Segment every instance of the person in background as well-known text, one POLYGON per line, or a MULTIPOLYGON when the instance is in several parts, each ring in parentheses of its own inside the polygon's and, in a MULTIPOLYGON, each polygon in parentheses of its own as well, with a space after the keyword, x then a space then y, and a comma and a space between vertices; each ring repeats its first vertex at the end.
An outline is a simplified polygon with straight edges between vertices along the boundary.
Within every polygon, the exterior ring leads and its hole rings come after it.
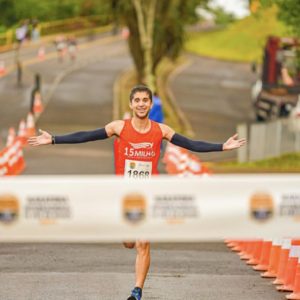
POLYGON ((70 36, 67 40, 68 50, 68 52, 72 61, 75 61, 76 57, 77 49, 77 41, 75 36, 74 35, 70 36))
POLYGON ((66 42, 65 37, 62 35, 57 35, 54 42, 56 47, 58 57, 58 61, 63 62, 66 50, 67 45, 66 42))
POLYGON ((149 119, 159 123, 163 123, 164 121, 164 116, 162 106, 162 102, 157 93, 158 92, 154 92, 153 95, 153 105, 151 110, 150 111, 149 115, 149 119))
POLYGON ((29 21, 26 20, 22 21, 21 26, 20 26, 17 28, 15 33, 17 42, 17 49, 18 51, 21 47, 27 36, 28 30, 28 22, 29 21))
POLYGON ((33 43, 37 43, 39 41, 40 37, 40 30, 39 26, 38 21, 37 19, 33 19, 31 24, 32 24, 31 36, 31 40, 33 43))

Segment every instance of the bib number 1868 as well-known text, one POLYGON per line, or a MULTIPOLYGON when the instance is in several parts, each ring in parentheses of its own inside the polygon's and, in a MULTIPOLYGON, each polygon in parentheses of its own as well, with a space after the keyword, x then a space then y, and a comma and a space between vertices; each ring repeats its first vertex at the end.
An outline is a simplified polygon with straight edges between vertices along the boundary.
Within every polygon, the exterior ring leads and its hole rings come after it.
POLYGON ((126 177, 133 178, 149 178, 150 176, 150 175, 149 171, 144 171, 132 170, 128 170, 127 172, 128 176, 126 177))
POLYGON ((124 172, 125 177, 133 179, 146 179, 151 177, 152 169, 152 162, 139 161, 129 160, 125 160, 125 174, 124 172))

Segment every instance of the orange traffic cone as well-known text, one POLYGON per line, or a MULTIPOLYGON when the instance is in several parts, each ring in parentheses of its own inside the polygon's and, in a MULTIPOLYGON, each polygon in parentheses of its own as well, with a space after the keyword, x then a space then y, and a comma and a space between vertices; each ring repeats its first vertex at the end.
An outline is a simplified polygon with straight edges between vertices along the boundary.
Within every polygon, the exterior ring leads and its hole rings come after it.
POLYGON ((268 268, 269 263, 270 259, 270 256, 272 244, 272 240, 264 240, 262 247, 262 251, 258 265, 254 266, 253 269, 257 271, 266 271, 268 268))
POLYGON ((225 240, 224 238, 224 243, 227 245, 231 243, 233 243, 237 242, 237 240, 228 238, 226 238, 225 240))
POLYGON ((6 73, 5 62, 4 61, 0 61, 0 77, 5 75, 6 73))
POLYGON ((5 148, 1 151, 0 152, 0 176, 4 176, 8 174, 7 161, 7 156, 6 154, 7 148, 5 148))
POLYGON ((295 278, 297 265, 298 263, 298 256, 300 256, 300 246, 292 246, 290 251, 288 260, 286 268, 284 274, 284 281, 283 285, 278 286, 275 288, 279 291, 288 291, 293 292, 293 286, 295 278))
POLYGON ((233 252, 239 252, 243 251, 246 241, 240 241, 236 243, 231 249, 233 252))
POLYGON ((277 277, 275 281, 273 281, 273 284, 278 285, 282 285, 283 283, 284 278, 284 274, 287 263, 290 250, 291 246, 291 240, 289 239, 287 240, 286 240, 282 246, 280 257, 278 270, 277 277))
POLYGON ((275 278, 277 274, 278 270, 279 262, 280 251, 281 251, 282 240, 276 239, 275 239, 272 244, 269 266, 267 271, 261 274, 261 277, 266 278, 275 278))
POLYGON ((256 265, 260 262, 259 261, 261 255, 263 243, 263 240, 259 240, 255 243, 254 248, 252 258, 247 261, 247 265, 256 265))
POLYGON ((33 110, 34 114, 39 114, 43 112, 43 107, 41 99, 41 96, 40 92, 36 92, 34 97, 34 101, 33 110))
POLYGON ((189 155, 189 159, 190 157, 188 164, 188 170, 194 175, 201 175, 210 173, 207 167, 203 166, 202 162, 200 160, 196 155, 190 154, 189 155))
POLYGON ((228 247, 231 248, 231 251, 236 252, 241 252, 243 248, 243 246, 245 242, 244 240, 235 240, 237 241, 232 241, 232 242, 227 244, 228 247))
POLYGON ((251 240, 246 243, 246 245, 245 250, 239 253, 240 259, 243 260, 248 260, 252 258, 253 253, 255 246, 256 240, 251 240))
POLYGON ((249 246, 249 240, 245 240, 241 245, 241 249, 238 254, 240 257, 244 255, 246 255, 248 246, 249 246))
POLYGON ((20 141, 16 141, 16 159, 15 174, 18 175, 23 172, 23 171, 25 168, 25 162, 23 152, 22 145, 20 141))
POLYGON ((6 145, 6 147, 8 147, 12 145, 16 137, 16 133, 14 128, 12 127, 10 127, 9 129, 6 145))
POLYGON ((294 283, 293 293, 286 296, 286 299, 296 300, 300 300, 300 257, 299 255, 297 268, 296 270, 296 274, 295 278, 294 283))
POLYGON ((24 120, 22 119, 20 122, 19 127, 18 134, 18 138, 21 142, 23 146, 24 145, 27 143, 26 132, 26 125, 24 120))
POLYGON ((236 246, 239 241, 238 240, 226 238, 224 241, 224 242, 227 246, 227 247, 231 248, 236 246))
POLYGON ((28 113, 27 117, 26 128, 26 137, 28 138, 32 136, 36 135, 35 125, 34 118, 32 113, 28 113))
POLYGON ((46 47, 42 46, 38 49, 38 57, 40 61, 43 61, 45 58, 45 48, 46 47))
POLYGON ((15 142, 12 146, 8 147, 7 153, 8 159, 8 175, 16 175, 16 159, 17 161, 16 154, 17 148, 15 142))

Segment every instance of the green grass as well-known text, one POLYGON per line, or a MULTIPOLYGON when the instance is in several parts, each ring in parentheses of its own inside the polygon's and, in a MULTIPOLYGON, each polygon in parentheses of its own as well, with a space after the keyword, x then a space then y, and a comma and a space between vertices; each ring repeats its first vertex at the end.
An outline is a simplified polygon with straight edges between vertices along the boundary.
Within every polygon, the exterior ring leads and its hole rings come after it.
POLYGON ((285 36, 289 34, 288 28, 277 19, 277 7, 272 7, 272 8, 261 10, 258 15, 251 15, 228 26, 227 28, 216 31, 194 33, 190 33, 186 42, 185 48, 189 51, 198 54, 214 58, 226 60, 249 62, 254 61, 261 62, 262 54, 262 50, 269 35, 285 36))
POLYGON ((215 173, 240 172, 287 172, 300 173, 300 153, 292 153, 290 154, 286 154, 279 157, 271 158, 253 162, 242 163, 234 162, 224 162, 212 164, 210 166, 215 173))

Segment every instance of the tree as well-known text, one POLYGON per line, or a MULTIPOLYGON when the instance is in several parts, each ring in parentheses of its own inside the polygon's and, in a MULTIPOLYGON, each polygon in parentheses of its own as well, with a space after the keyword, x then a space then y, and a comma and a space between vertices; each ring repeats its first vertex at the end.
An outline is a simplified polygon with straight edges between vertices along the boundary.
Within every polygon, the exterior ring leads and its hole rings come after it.
POLYGON ((130 35, 128 41, 130 51, 134 61, 139 81, 145 83, 153 88, 155 85, 155 72, 158 65, 164 57, 168 57, 174 59, 178 56, 183 47, 184 41, 184 26, 189 23, 195 22, 197 18, 195 11, 196 7, 201 3, 205 3, 209 0, 171 0, 167 1, 145 0, 132 0, 130 1, 122 0, 113 1, 118 20, 127 26, 130 31, 130 35))
POLYGON ((145 78, 145 82, 149 87, 150 89, 154 89, 155 86, 153 70, 153 55, 152 57, 153 49, 153 33, 156 4, 157 0, 148 0, 143 9, 142 5, 141 0, 132 0, 135 10, 137 18, 138 29, 139 33, 140 43, 143 54, 143 59, 144 63, 143 70, 143 74, 145 78))
POLYGON ((215 22, 217 25, 221 25, 225 26, 235 21, 236 19, 234 15, 234 14, 227 12, 221 7, 219 6, 220 7, 210 8, 209 7, 209 11, 214 14, 215 18, 215 22))
POLYGON ((300 13, 299 15, 300 9, 300 1, 290 0, 261 0, 262 5, 263 7, 267 7, 273 5, 277 5, 279 9, 279 13, 278 15, 281 20, 289 26, 290 26, 294 34, 298 37, 300 37, 300 13))
MULTIPOLYGON (((300 39, 300 13, 299 15, 300 7, 300 1, 290 0, 260 0, 263 2, 261 2, 263 7, 267 7, 273 5, 277 5, 279 9, 279 11, 278 15, 281 20, 290 27, 294 35, 299 39, 300 39)), ((300 51, 299 46, 296 51, 296 66, 299 71, 300 69, 300 51)))

